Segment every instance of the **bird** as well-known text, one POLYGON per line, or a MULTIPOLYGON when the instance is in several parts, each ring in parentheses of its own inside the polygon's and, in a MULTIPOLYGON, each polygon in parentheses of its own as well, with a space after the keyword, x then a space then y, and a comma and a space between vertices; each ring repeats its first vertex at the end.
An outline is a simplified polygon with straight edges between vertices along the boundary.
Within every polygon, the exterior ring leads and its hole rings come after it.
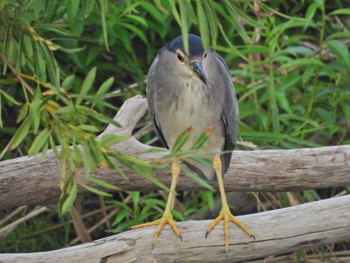
MULTIPOLYGON (((160 50, 150 66, 147 76, 147 99, 150 118, 157 136, 166 148, 173 150, 177 138, 187 130, 191 130, 190 136, 185 142, 181 150, 189 150, 196 142, 206 129, 210 129, 211 134, 199 150, 199 154, 209 156, 212 165, 204 163, 197 163, 193 161, 186 161, 186 165, 201 177, 207 180, 217 180, 221 196, 222 208, 218 216, 212 222, 207 229, 206 238, 219 222, 224 221, 225 250, 227 256, 229 249, 229 235, 228 226, 230 221, 242 229, 248 236, 254 238, 254 236, 242 222, 232 215, 227 202, 224 187, 223 178, 229 167, 233 151, 236 144, 238 129, 239 109, 234 87, 227 64, 221 56, 211 48, 205 49, 199 36, 192 34, 188 34, 188 52, 184 47, 182 34, 169 42, 160 50)), ((181 170, 180 160, 174 160, 171 167, 172 179, 167 203, 162 217, 155 221, 133 226, 132 229, 136 229, 151 226, 158 226, 152 240, 152 249, 165 225, 169 224, 174 233, 182 240, 181 234, 171 213, 176 193, 176 186, 181 170)))

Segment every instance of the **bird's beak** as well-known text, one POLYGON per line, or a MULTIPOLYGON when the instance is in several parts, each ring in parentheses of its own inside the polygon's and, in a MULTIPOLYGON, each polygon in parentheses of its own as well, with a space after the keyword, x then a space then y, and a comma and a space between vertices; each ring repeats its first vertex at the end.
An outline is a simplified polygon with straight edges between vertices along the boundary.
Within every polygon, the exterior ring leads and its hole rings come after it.
POLYGON ((192 70, 197 77, 202 80, 202 81, 206 86, 208 82, 208 81, 203 68, 202 63, 198 61, 195 61, 190 64, 192 70))

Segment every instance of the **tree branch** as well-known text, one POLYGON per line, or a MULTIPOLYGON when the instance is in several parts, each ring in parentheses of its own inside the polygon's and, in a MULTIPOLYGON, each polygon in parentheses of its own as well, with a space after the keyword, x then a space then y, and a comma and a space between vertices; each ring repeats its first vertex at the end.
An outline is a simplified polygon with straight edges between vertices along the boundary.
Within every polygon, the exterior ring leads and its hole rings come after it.
POLYGON ((36 253, 18 254, 0 254, 1 261, 8 263, 27 262, 155 262, 237 262, 264 257, 270 255, 282 254, 308 247, 343 241, 350 239, 350 195, 347 195, 292 207, 239 217, 255 235, 256 240, 252 240, 234 225, 230 223, 230 252, 227 258, 225 254, 223 230, 221 222, 206 239, 205 237, 206 230, 211 221, 188 221, 177 224, 183 238, 183 242, 173 234, 171 229, 167 225, 161 234, 153 251, 151 249, 151 241, 156 227, 153 227, 130 231, 98 240, 93 242, 53 251, 36 253))
MULTIPOLYGON (((350 146, 333 146, 307 149, 239 151, 234 151, 230 167, 225 177, 224 183, 227 191, 284 191, 334 187, 350 185, 350 146)), ((38 158, 26 156, 0 162, 0 209, 30 204, 49 206, 56 205, 60 195, 59 178, 61 167, 60 163, 52 151, 48 151, 46 159, 42 161, 38 158)), ((125 102, 114 119, 122 125, 122 129, 111 125, 99 136, 107 133, 130 134, 147 109, 146 100, 140 96, 135 96, 125 102)), ((153 190, 158 188, 142 176, 128 169, 122 169, 129 179, 126 179, 109 169, 99 168, 93 176, 120 187, 124 190, 153 190)), ((142 144, 132 136, 129 140, 116 144, 115 149, 119 151, 135 155, 148 160, 161 157, 167 152, 150 152, 152 147, 142 144)), ((181 176, 178 185, 177 190, 198 190, 203 188, 187 177, 181 176)), ((170 185, 171 179, 170 169, 155 171, 157 178, 166 185, 170 185)), ((217 188, 216 182, 212 182, 213 187, 217 188)), ((85 189, 79 189, 81 193, 85 189)))

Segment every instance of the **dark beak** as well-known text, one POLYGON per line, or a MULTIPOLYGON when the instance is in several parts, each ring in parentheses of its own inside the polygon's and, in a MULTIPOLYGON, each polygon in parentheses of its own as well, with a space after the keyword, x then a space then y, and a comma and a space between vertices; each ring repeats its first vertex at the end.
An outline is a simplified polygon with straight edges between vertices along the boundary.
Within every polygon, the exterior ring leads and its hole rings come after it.
POLYGON ((207 85, 208 81, 206 76, 201 62, 197 61, 193 62, 192 61, 191 66, 192 68, 194 73, 196 74, 199 79, 201 79, 204 84, 207 85))

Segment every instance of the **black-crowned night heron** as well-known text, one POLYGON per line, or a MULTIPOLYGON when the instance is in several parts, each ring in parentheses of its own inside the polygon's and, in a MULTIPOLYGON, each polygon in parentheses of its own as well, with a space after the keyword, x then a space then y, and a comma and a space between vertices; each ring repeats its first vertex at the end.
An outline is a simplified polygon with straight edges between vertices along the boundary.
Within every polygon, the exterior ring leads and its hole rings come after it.
MULTIPOLYGON (((199 175, 209 180, 217 179, 222 201, 222 209, 218 217, 212 222, 207 231, 206 237, 220 221, 224 219, 225 249, 228 254, 229 238, 228 223, 232 222, 244 230, 248 236, 253 237, 252 233, 237 219, 231 213, 227 204, 223 181, 223 177, 228 169, 236 141, 238 126, 238 106, 233 84, 228 68, 222 57, 212 50, 205 50, 200 37, 189 33, 188 37, 189 53, 185 52, 183 45, 183 37, 179 36, 162 48, 149 69, 147 81, 147 96, 150 115, 158 137, 166 147, 172 149, 176 140, 186 129, 191 128, 192 132, 182 149, 187 150, 193 146, 203 131, 210 127, 212 133, 199 151, 204 154, 211 153, 212 165, 189 162, 189 166, 199 175)), ((181 168, 178 161, 174 161, 172 167, 172 183, 165 211, 161 219, 151 222, 132 227, 134 229, 148 226, 159 225, 154 235, 153 242, 154 246, 160 233, 166 224, 170 225, 176 235, 181 238, 180 232, 177 228, 171 212, 175 196, 175 190, 181 168)))

